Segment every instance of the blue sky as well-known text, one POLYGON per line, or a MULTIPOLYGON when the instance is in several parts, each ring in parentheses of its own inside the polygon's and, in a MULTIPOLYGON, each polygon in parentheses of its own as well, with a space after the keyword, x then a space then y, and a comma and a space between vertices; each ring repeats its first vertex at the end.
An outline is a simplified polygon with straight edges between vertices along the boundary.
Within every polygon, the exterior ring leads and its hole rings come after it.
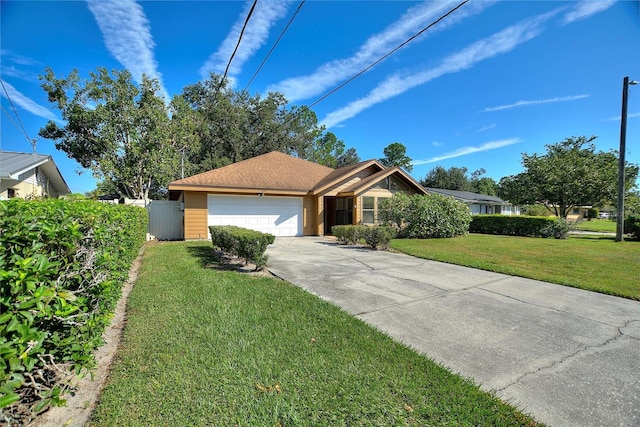
MULTIPOLYGON (((572 136, 597 135, 596 146, 605 151, 619 147, 622 82, 625 75, 640 81, 640 6, 638 1, 507 1, 471 0, 362 75, 316 104, 324 95, 363 70, 458 5, 461 1, 321 1, 291 2, 259 0, 228 73, 237 89, 244 89, 291 18, 298 11, 282 39, 247 89, 253 94, 281 91, 293 105, 312 105, 318 119, 364 159, 383 157, 383 148, 393 142, 401 142, 414 162, 413 177, 420 179, 436 166, 482 168, 494 179, 522 172, 521 153, 544 153, 544 146, 572 136)), ((97 67, 129 69, 138 81, 143 72, 158 79, 167 98, 181 92, 183 87, 203 79, 211 71, 223 73, 252 2, 232 1, 65 1, 1 1, 1 74, 7 93, 0 88, 2 105, 0 134, 1 150, 31 152, 31 146, 20 126, 20 120, 31 139, 48 120, 60 120, 59 112, 49 104, 37 78, 48 65, 60 76, 76 68, 84 78, 97 67)), ((77 175, 80 166, 55 149, 53 141, 38 139, 37 152, 51 154, 74 192, 86 192, 96 187, 90 172, 77 175)), ((640 85, 629 87, 627 160, 640 164, 640 85)))

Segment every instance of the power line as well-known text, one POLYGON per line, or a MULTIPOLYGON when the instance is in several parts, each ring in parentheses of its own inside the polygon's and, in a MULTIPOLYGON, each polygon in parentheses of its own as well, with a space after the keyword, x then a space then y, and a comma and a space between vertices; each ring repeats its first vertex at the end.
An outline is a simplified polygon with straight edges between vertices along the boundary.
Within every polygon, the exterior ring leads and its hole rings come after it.
MULTIPOLYGON (((0 79, 0 84, 1 84, 7 98, 17 118, 20 125, 21 130, 23 131, 28 141, 33 145, 33 140, 29 136, 16 109, 6 88, 2 79, 0 79)), ((9 118, 11 118, 4 108, 3 109, 9 118)), ((15 123, 12 118, 12 121, 15 125, 15 123)))
POLYGON ((245 21, 243 27, 241 31, 236 45, 228 62, 223 76, 217 88, 216 93, 218 92, 226 78, 231 63, 239 47, 241 41, 243 37, 244 32, 255 8, 258 0, 254 0, 254 1, 245 21))
POLYGON ((434 26, 457 10, 470 0, 464 0, 456 6, 421 30, 373 63, 350 78, 321 97, 308 106, 310 108, 316 105, 351 82, 387 58, 423 33, 434 26))
MULTIPOLYGON (((24 132, 15 121, 11 116, 6 110, 4 107, 0 105, 0 107, 5 114, 18 130, 24 132)), ((29 138, 27 134, 24 135, 28 138, 29 138)))
POLYGON ((298 6, 298 7, 276 41, 275 42, 259 66, 249 81, 244 89, 246 91, 249 87, 268 59, 284 35, 287 31, 289 27, 296 17, 301 8, 306 0, 302 0, 298 6))

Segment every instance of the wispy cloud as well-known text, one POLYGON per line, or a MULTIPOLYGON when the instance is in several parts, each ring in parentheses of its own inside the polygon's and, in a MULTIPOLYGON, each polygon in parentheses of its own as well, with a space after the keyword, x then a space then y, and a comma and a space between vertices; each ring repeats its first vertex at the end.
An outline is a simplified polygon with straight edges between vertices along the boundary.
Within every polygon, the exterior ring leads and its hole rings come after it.
POLYGON ((167 103, 171 99, 163 84, 162 75, 159 71, 154 52, 155 45, 150 30, 150 24, 141 6, 133 0, 106 1, 98 0, 87 0, 88 6, 95 18, 103 34, 105 44, 110 53, 126 68, 131 72, 133 79, 137 82, 141 82, 143 74, 158 80, 162 95, 167 103))
POLYGON ((515 103, 511 104, 493 107, 488 107, 483 110, 485 112, 490 112, 497 111, 514 108, 531 105, 536 105, 552 103, 571 101, 586 98, 590 95, 583 94, 581 95, 570 96, 564 97, 558 97, 539 100, 533 100, 519 101, 515 103))
POLYGON ((38 76, 37 72, 32 72, 28 71, 31 66, 41 65, 37 60, 17 54, 7 49, 0 49, 0 54, 1 58, 0 62, 1 68, 1 73, 3 77, 12 77, 28 81, 38 81, 38 76))
POLYGON ((38 61, 34 59, 17 54, 7 49, 0 49, 0 54, 3 58, 3 62, 7 60, 16 64, 21 65, 25 65, 29 66, 38 64, 38 61))
POLYGON ((470 146, 461 148, 449 153, 439 156, 424 160, 414 160, 412 165, 420 165, 433 163, 444 160, 464 156, 470 154, 491 150, 500 148, 521 142, 521 138, 513 138, 509 139, 500 140, 489 142, 477 147, 470 146))
POLYGON ((328 129, 335 125, 355 116, 364 110, 370 107, 444 75, 457 72, 471 68, 479 62, 510 51, 523 43, 536 37, 543 32, 543 23, 559 12, 559 8, 551 12, 528 19, 507 28, 487 38, 478 41, 464 49, 447 57, 436 67, 422 72, 403 77, 395 74, 382 82, 366 96, 353 102, 346 106, 329 114, 321 121, 328 129))
POLYGON ((3 79, 3 83, 7 93, 6 95, 3 89, 0 93, 1 97, 7 98, 7 94, 13 104, 18 106, 28 112, 39 117, 54 121, 61 124, 63 122, 51 111, 37 103, 20 92, 14 87, 3 79))
POLYGON ((615 0, 582 0, 575 5, 564 17, 563 23, 568 24, 580 20, 585 19, 593 15, 603 11, 611 7, 615 2, 615 0))
POLYGON ((496 127, 498 125, 495 123, 491 123, 493 124, 486 125, 477 130, 478 133, 487 131, 496 127))
POLYGON ((37 74, 22 70, 10 65, 4 65, 3 63, 2 69, 2 73, 1 71, 3 77, 12 77, 17 78, 23 80, 35 82, 39 80, 37 74))
MULTIPOLYGON (((439 17, 451 8, 455 3, 448 1, 437 1, 435 2, 425 2, 409 9, 401 18, 392 24, 383 31, 370 37, 351 57, 332 61, 321 66, 309 75, 289 78, 269 87, 267 91, 276 91, 284 94, 287 99, 292 102, 318 95, 340 82, 354 75, 362 69, 374 62, 423 28, 429 23, 439 17)), ((494 3, 494 1, 481 1, 468 3, 424 35, 433 33, 451 26, 469 16, 485 9, 494 3)))
MULTIPOLYGON (((627 114, 627 119, 640 117, 640 112, 636 112, 638 113, 631 113, 627 114)), ((620 115, 618 116, 609 118, 607 121, 619 121, 621 120, 621 116, 620 115)))
MULTIPOLYGON (((244 32, 243 37, 229 69, 228 76, 232 77, 240 73, 244 64, 266 41, 272 26, 285 15, 290 3, 282 0, 258 2, 244 32)), ((253 2, 248 0, 243 11, 229 33, 216 52, 212 54, 200 69, 201 79, 207 79, 212 71, 222 75, 237 44, 241 32, 250 9, 253 2)))

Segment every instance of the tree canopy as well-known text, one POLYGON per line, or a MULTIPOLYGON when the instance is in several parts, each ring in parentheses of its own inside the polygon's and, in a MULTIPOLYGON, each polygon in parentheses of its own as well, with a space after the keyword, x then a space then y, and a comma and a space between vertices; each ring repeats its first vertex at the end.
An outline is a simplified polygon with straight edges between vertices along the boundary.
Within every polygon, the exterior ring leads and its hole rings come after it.
POLYGON ((394 142, 384 148, 383 152, 385 157, 378 159, 385 167, 392 167, 397 166, 402 168, 408 172, 411 172, 413 168, 412 159, 406 155, 406 147, 402 144, 398 142, 394 142))
POLYGON ((230 89, 221 76, 212 73, 210 78, 188 86, 167 105, 159 95, 159 83, 144 75, 139 86, 134 85, 130 72, 99 68, 86 79, 81 79, 75 69, 66 77, 57 77, 48 67, 40 78, 49 100, 60 110, 65 126, 50 121, 39 132, 40 136, 54 140, 58 148, 87 168, 101 181, 101 187, 124 197, 143 199, 164 194, 169 181, 223 166, 272 151, 279 151, 333 167, 345 166, 360 161, 354 148, 345 149, 345 143, 318 124, 316 113, 304 106, 287 107, 287 101, 282 94, 273 92, 264 97, 230 89))
POLYGON ((491 178, 482 176, 487 172, 482 168, 473 172, 469 178, 466 167, 450 167, 448 170, 441 166, 437 166, 431 170, 427 174, 420 182, 424 187, 443 189, 474 192, 475 193, 493 196, 497 195, 497 182, 491 178))
POLYGON ((132 198, 148 198, 150 191, 173 177, 176 166, 175 147, 167 142, 172 131, 167 107, 158 95, 159 86, 157 81, 144 76, 139 88, 133 84, 131 75, 127 70, 110 72, 105 68, 99 68, 83 81, 75 69, 67 77, 57 78, 51 69, 47 68, 45 74, 40 77, 43 82, 42 87, 47 92, 49 101, 56 105, 67 125, 61 126, 51 120, 40 130, 39 135, 56 141, 56 148, 64 151, 81 165, 91 170, 96 178, 112 183, 114 189, 124 196, 132 198))
POLYGON ((326 132, 314 140, 315 141, 305 155, 306 160, 307 160, 333 168, 337 168, 358 163, 360 159, 353 147, 345 151, 345 146, 344 141, 340 140, 331 132, 326 132))
MULTIPOLYGON (((618 176, 618 153, 597 151, 593 143, 595 136, 589 137, 582 136, 567 138, 562 142, 546 145, 546 153, 542 155, 524 153, 521 158, 525 171, 519 174, 501 178, 499 195, 515 204, 523 205, 537 203, 544 205, 548 210, 559 217, 566 218, 572 209, 579 206, 600 206, 616 199, 618 176)), ((632 188, 638 175, 638 165, 627 164, 625 171, 628 190, 632 188)))

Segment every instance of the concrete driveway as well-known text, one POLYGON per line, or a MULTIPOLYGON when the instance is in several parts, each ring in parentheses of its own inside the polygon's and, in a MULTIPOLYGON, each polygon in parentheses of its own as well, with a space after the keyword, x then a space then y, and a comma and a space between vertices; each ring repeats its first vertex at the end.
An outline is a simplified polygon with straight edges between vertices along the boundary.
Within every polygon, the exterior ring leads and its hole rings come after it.
POLYGON ((324 238, 278 238, 268 249, 268 268, 272 273, 329 301, 452 370, 494 392, 505 401, 515 404, 541 422, 556 426, 640 426, 640 302, 541 282, 415 258, 407 255, 339 245, 324 238))

